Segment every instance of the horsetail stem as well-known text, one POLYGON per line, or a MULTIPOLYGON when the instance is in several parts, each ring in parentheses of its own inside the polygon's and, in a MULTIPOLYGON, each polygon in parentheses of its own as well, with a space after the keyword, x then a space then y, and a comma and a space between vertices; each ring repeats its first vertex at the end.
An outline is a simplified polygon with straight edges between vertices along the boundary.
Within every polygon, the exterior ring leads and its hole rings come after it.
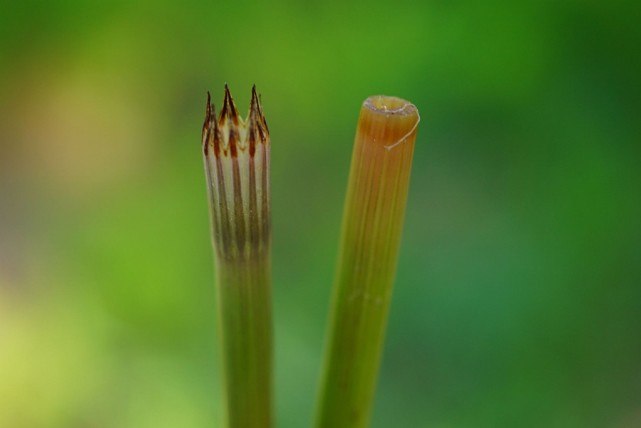
POLYGON ((269 177, 270 147, 269 131, 254 85, 248 117, 244 121, 240 116, 226 84, 223 108, 218 118, 208 92, 205 120, 202 133, 203 153, 210 209, 211 227, 217 274, 218 320, 223 369, 223 395, 225 399, 225 426, 231 428, 268 428, 272 426, 272 368, 273 364, 271 298, 271 233, 269 177))
POLYGON ((417 129, 420 119, 416 107, 407 101, 395 97, 375 96, 367 99, 362 105, 355 140, 343 219, 340 252, 333 293, 323 372, 316 419, 316 428, 359 428, 368 426, 374 396, 398 255, 405 208, 408 192, 411 165, 417 129))

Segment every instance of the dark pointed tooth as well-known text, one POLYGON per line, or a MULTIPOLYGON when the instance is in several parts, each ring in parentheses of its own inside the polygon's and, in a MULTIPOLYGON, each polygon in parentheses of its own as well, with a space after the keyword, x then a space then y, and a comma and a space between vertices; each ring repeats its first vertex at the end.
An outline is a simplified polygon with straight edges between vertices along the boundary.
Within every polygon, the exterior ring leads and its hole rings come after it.
POLYGON ((203 124, 202 133, 202 141, 204 153, 207 154, 208 150, 208 142, 211 131, 211 127, 212 109, 210 92, 208 90, 207 93, 206 108, 205 115, 205 119, 203 124))
POLYGON ((261 125, 259 122, 258 98, 255 85, 253 85, 251 99, 250 104, 250 108, 248 116, 248 130, 247 135, 249 151, 250 156, 253 157, 255 152, 256 140, 256 135, 261 125))
POLYGON ((228 85, 225 83, 225 93, 223 109, 222 108, 220 120, 222 121, 226 118, 233 120, 234 124, 238 122, 238 113, 229 89, 228 85))
POLYGON ((252 90, 252 94, 250 106, 249 120, 250 122, 250 133, 255 132, 259 134, 262 141, 264 136, 267 131, 265 119, 262 111, 262 107, 260 101, 260 97, 256 90, 256 86, 253 84, 252 90))
POLYGON ((256 89, 256 87, 255 83, 252 87, 252 93, 251 98, 250 111, 253 112, 258 113, 259 111, 259 102, 258 95, 256 89))
POLYGON ((212 105, 212 114, 211 118, 212 122, 212 137, 210 137, 211 144, 213 145, 214 150, 214 154, 217 158, 220 154, 221 138, 220 131, 218 127, 218 124, 216 120, 216 115, 215 106, 212 105))
POLYGON ((266 120, 263 112, 261 100, 261 96, 259 94, 257 97, 257 106, 261 122, 264 128, 266 133, 270 133, 269 132, 266 120))
POLYGON ((211 101, 211 97, 208 91, 208 96, 205 122, 203 126, 203 150, 205 155, 209 154, 209 150, 212 146, 214 149, 214 155, 219 155, 220 135, 216 118, 216 110, 214 105, 211 101))
POLYGON ((219 123, 220 121, 221 125, 228 113, 229 108, 228 103, 228 98, 229 92, 227 84, 225 84, 225 91, 223 103, 223 106, 220 112, 219 123))
POLYGON ((259 116, 258 97, 256 92, 255 84, 252 88, 252 94, 250 104, 250 108, 248 116, 249 120, 249 129, 250 133, 255 131, 257 124, 257 120, 259 120, 259 116))
POLYGON ((205 119, 203 125, 203 136, 209 124, 211 116, 211 98, 210 93, 208 90, 207 93, 206 108, 205 115, 205 119))

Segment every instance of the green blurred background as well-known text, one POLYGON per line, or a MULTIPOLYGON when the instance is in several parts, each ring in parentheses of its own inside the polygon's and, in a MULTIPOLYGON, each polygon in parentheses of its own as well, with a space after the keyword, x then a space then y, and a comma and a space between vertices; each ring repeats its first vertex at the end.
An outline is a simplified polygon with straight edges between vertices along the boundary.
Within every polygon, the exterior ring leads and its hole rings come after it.
POLYGON ((311 422, 353 136, 360 103, 371 94, 397 95, 413 101, 422 113, 403 243, 373 423, 373 427, 641 427, 641 44, 639 1, 432 1, 379 2, 176 2, 2 1, 0 7, 0 428, 137 428, 216 427, 221 414, 215 315, 214 275, 200 142, 206 90, 211 89, 218 106, 227 81, 241 110, 248 108, 251 84, 258 85, 272 134, 272 168, 277 405, 278 427, 306 427, 311 422))

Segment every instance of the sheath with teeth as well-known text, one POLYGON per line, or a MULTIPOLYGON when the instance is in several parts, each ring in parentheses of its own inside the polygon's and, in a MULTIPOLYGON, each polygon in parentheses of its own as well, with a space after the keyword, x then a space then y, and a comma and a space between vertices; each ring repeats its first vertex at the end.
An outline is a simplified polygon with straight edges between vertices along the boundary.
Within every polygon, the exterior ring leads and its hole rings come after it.
POLYGON ((269 132, 255 85, 252 89, 249 113, 246 119, 240 117, 228 87, 226 84, 223 106, 218 117, 208 93, 202 136, 203 153, 210 208, 212 237, 216 263, 219 331, 223 368, 223 389, 225 400, 225 427, 272 427, 272 359, 271 282, 271 238, 269 172, 270 152, 269 132))

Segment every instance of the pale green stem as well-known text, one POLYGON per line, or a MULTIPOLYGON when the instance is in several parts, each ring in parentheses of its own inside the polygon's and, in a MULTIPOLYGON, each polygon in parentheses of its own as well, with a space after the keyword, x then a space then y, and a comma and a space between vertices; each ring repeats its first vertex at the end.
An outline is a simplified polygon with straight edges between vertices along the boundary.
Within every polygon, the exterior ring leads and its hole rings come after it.
POLYGON ((217 261, 219 331, 223 353, 223 365, 228 427, 269 427, 271 423, 272 353, 271 295, 269 258, 265 257, 258 260, 217 261))

